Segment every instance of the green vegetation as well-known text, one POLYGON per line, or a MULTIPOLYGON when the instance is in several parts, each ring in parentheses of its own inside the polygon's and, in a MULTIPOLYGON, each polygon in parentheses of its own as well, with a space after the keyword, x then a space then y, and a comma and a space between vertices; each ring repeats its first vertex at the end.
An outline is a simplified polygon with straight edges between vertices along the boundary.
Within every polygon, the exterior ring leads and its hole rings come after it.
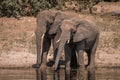
MULTIPOLYGON (((0 0, 0 17, 5 16, 10 17, 25 16, 36 16, 39 11, 42 10, 55 8, 53 9, 68 10, 70 9, 69 8, 67 4, 68 2, 69 4, 69 6, 73 8, 69 10, 72 10, 76 11, 81 12, 82 10, 89 9, 90 13, 92 13, 92 7, 98 3, 98 2, 102 1, 104 0, 5 0, 0 0), (72 6, 73 5, 75 6, 72 6)), ((104 1, 117 1, 115 0, 105 0, 104 1)))
POLYGON ((85 9, 87 5, 91 8, 93 6, 93 2, 95 2, 95 0, 0 0, 0 14, 1 18, 3 16, 11 17, 24 16, 36 16, 37 13, 41 10, 54 8, 55 9, 63 9, 63 6, 64 8, 66 2, 70 2, 74 3, 72 2, 76 2, 78 3, 74 5, 80 5, 78 6, 76 7, 81 7, 82 4, 83 5, 84 5, 84 7, 82 6, 82 9, 83 7, 85 9))
POLYGON ((40 9, 49 9, 56 6, 57 2, 56 4, 55 0, 54 1, 50 0, 1 0, 0 3, 0 16, 5 16, 9 17, 13 16, 13 17, 21 15, 19 16, 30 16, 34 15, 35 16, 40 9))

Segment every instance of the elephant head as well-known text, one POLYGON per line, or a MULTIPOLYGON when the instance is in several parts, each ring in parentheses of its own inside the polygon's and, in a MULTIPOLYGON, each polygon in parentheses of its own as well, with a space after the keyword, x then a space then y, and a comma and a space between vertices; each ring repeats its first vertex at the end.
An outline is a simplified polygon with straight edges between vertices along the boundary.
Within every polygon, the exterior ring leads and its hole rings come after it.
POLYGON ((58 11, 45 10, 45 11, 40 12, 37 16, 37 20, 35 21, 37 21, 36 34, 43 35, 49 28, 51 23, 52 24, 53 23, 56 15, 58 11))
POLYGON ((54 18, 54 22, 51 26, 49 32, 50 35, 55 34, 60 26, 62 21, 65 19, 67 19, 67 17, 64 13, 59 11, 56 15, 55 20, 54 18))

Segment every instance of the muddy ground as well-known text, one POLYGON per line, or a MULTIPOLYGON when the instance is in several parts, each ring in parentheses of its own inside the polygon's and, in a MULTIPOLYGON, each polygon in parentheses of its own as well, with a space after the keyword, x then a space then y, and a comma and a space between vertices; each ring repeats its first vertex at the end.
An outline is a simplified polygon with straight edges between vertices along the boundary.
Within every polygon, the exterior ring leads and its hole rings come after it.
MULTIPOLYGON (((20 20, 13 18, 9 18, 4 17, 0 18, 0 68, 16 68, 14 67, 20 68, 22 67, 27 68, 29 67, 36 62, 36 49, 34 32, 36 27, 36 18, 34 17, 21 17, 21 19, 20 20)), ((77 15, 81 18, 87 20, 92 23, 95 24, 96 24, 100 31, 100 36, 99 43, 96 54, 96 67, 120 67, 120 28, 120 19, 114 16, 112 16, 109 14, 101 14, 101 4, 103 5, 104 9, 104 13, 116 11, 120 11, 120 6, 119 2, 115 3, 100 3, 96 6, 98 11, 96 13, 98 14, 92 14, 94 15, 88 14, 82 14, 78 13, 77 15)), ((51 53, 54 51, 50 50, 49 53, 51 53)), ((85 60, 87 59, 86 57, 85 60)))

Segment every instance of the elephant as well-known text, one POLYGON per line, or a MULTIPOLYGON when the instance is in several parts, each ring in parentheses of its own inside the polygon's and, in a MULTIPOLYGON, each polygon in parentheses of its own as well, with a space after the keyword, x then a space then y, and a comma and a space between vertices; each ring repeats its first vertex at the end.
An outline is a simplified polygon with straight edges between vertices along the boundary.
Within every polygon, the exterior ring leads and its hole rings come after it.
POLYGON ((99 31, 97 27, 91 23, 86 20, 84 20, 77 18, 73 18, 69 19, 66 19, 62 22, 60 27, 61 31, 62 32, 60 37, 59 40, 56 41, 59 42, 59 46, 57 54, 55 61, 55 70, 59 69, 58 68, 58 65, 61 54, 64 49, 65 53, 65 68, 68 70, 70 70, 70 65, 71 57, 73 54, 69 52, 70 48, 69 50, 70 47, 72 50, 71 45, 75 47, 75 50, 77 54, 76 53, 77 57, 77 62, 79 67, 84 69, 85 68, 84 63, 83 53, 84 51, 86 52, 88 57, 88 61, 87 68, 91 69, 95 67, 95 57, 96 49, 98 44, 99 36, 99 31))
POLYGON ((37 24, 36 30, 35 33, 36 39, 36 43, 37 57, 36 64, 33 64, 32 67, 37 68, 39 68, 40 66, 41 69, 46 67, 46 62, 47 62, 46 60, 48 52, 50 48, 52 42, 54 54, 54 58, 55 58, 57 51, 57 47, 58 49, 59 44, 60 43, 56 42, 59 38, 61 33, 60 28, 59 28, 61 23, 64 19, 68 19, 70 17, 66 15, 65 12, 64 12, 57 10, 43 10, 45 11, 40 11, 42 12, 38 13, 36 22, 37 24), (52 32, 52 34, 49 34, 49 32, 52 32))
MULTIPOLYGON (((58 44, 58 42, 56 45, 56 41, 59 36, 60 33, 58 29, 57 30, 55 33, 55 34, 50 35, 49 33, 48 35, 48 31, 49 31, 51 26, 54 22, 55 18, 60 12, 61 11, 49 10, 43 10, 45 11, 41 11, 37 16, 37 20, 36 21, 37 25, 35 33, 36 39, 36 43, 37 57, 36 64, 33 64, 32 67, 37 68, 41 67, 42 68, 46 67, 46 61, 47 55, 51 45, 52 42, 53 46, 53 50, 55 50, 57 48, 58 44)), ((61 19, 64 17, 59 18, 61 19)))

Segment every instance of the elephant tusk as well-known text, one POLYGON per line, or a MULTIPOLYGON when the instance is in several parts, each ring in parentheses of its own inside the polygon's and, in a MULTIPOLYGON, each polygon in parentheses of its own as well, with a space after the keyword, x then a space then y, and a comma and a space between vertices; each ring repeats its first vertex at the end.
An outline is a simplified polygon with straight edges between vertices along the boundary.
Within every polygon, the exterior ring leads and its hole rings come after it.
POLYGON ((71 40, 67 40, 67 45, 70 41, 71 40))
POLYGON ((45 34, 43 34, 41 38, 43 39, 43 38, 45 34))
POLYGON ((56 41, 57 43, 60 42, 60 39, 56 41))
POLYGON ((58 43, 59 43, 61 39, 61 35, 60 38, 55 42, 58 43))
POLYGON ((41 38, 41 52, 42 54, 42 50, 43 46, 42 48, 43 44, 43 39, 45 34, 43 33, 42 37, 41 38))

